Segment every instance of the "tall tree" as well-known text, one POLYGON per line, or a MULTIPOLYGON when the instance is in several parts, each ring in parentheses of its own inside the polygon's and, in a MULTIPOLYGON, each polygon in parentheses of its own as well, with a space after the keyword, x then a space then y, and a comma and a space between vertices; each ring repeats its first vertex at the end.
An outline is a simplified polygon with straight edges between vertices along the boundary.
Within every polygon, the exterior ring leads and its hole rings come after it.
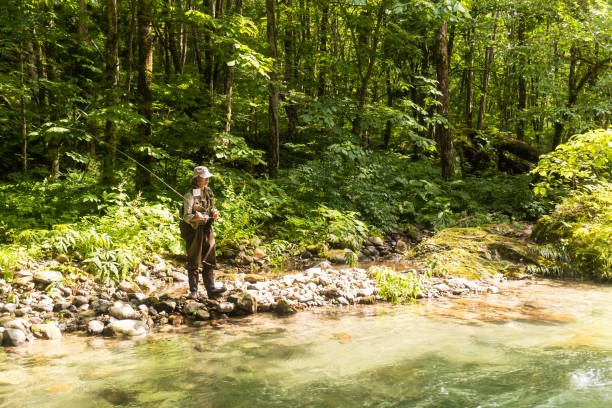
POLYGON ((276 0, 266 0, 267 32, 267 37, 269 45, 269 54, 274 62, 272 70, 270 73, 269 86, 268 120, 269 128, 269 153, 270 157, 269 166, 269 170, 272 175, 276 174, 279 168, 280 160, 280 132, 279 113, 280 91, 279 87, 278 62, 277 34, 275 10, 276 10, 276 0))
POLYGON ((448 114, 450 99, 449 65, 448 50, 448 22, 443 20, 438 29, 436 37, 436 59, 439 99, 438 114, 444 119, 436 126, 436 136, 441 160, 442 174, 444 180, 452 180, 454 176, 454 162, 453 145, 450 130, 450 124, 448 114))
POLYGON ((489 84, 491 75, 491 71, 494 57, 494 45, 497 35, 497 19, 499 15, 499 11, 495 11, 493 15, 493 31, 490 36, 490 42, 487 46, 485 55, 482 79, 482 85, 480 103, 477 124, 477 129, 483 129, 485 115, 487 108, 487 100, 489 89, 489 84))
MULTIPOLYGON (((139 0, 138 7, 138 88, 138 110, 143 119, 139 127, 140 142, 144 147, 138 156, 143 164, 149 168, 153 161, 153 158, 149 151, 148 145, 151 141, 153 116, 152 107, 153 56, 152 31, 152 0, 139 0)), ((144 171, 138 166, 137 175, 137 181, 140 186, 146 189, 151 187, 153 183, 151 172, 144 171)))
MULTIPOLYGON (((119 53, 118 21, 117 10, 117 0, 106 0, 107 30, 105 75, 106 73, 107 108, 115 107, 119 101, 117 92, 120 78, 119 53)), ((110 181, 114 180, 114 175, 116 160, 117 130, 117 126, 115 122, 112 118, 106 118, 105 130, 106 154, 104 158, 104 163, 103 176, 105 180, 110 181)))
POLYGON ((357 60, 357 69, 359 81, 357 89, 357 111, 353 120, 352 131, 355 135, 361 137, 363 143, 367 142, 362 130, 363 111, 368 97, 368 90, 377 59, 377 52, 380 41, 380 32, 383 26, 383 22, 387 5, 386 0, 383 0, 374 6, 373 10, 368 9, 360 10, 356 18, 354 18, 354 29, 351 31, 357 60))

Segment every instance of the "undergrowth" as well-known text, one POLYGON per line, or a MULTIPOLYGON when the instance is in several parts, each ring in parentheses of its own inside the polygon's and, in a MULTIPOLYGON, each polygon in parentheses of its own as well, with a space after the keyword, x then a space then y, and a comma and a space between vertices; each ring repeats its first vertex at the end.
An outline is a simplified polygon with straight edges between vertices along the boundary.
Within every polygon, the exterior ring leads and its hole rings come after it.
POLYGON ((606 183, 602 182, 587 192, 575 192, 564 199, 555 209, 552 214, 539 219, 533 231, 533 237, 537 242, 542 243, 541 254, 552 263, 549 268, 545 268, 540 272, 551 275, 594 278, 601 280, 612 280, 612 183, 606 183))

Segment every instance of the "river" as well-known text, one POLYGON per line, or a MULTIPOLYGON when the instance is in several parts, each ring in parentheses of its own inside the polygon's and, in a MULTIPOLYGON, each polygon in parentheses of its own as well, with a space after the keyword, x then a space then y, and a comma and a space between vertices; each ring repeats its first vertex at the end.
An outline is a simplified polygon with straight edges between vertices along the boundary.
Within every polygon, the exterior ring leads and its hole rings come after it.
POLYGON ((56 342, 40 341, 15 351, 0 351, 0 407, 80 407, 475 407, 528 407, 607 408, 612 406, 612 286, 539 280, 510 282, 497 294, 484 294, 478 297, 425 301, 409 305, 380 305, 297 313, 288 317, 276 317, 265 314, 220 322, 179 332, 163 333, 138 341, 123 341, 68 335, 56 342))

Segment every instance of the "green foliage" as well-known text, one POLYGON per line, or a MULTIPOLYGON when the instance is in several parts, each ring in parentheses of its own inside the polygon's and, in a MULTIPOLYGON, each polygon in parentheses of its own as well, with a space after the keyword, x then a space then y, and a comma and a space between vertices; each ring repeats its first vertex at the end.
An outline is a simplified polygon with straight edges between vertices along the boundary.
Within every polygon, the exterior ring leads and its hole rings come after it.
POLYGON ((101 248, 89 254, 89 257, 83 261, 86 266, 86 270, 94 275, 98 276, 101 281, 106 283, 113 282, 118 282, 125 279, 135 269, 138 264, 139 259, 135 255, 132 250, 126 249, 121 249, 107 250, 101 248))
POLYGON ((583 134, 574 136, 565 144, 560 145, 554 152, 542 157, 534 172, 539 178, 534 187, 535 194, 539 196, 546 206, 556 205, 551 214, 541 217, 534 228, 533 235, 534 239, 541 243, 542 256, 551 262, 540 272, 562 276, 587 277, 602 280, 612 280, 612 206, 612 130, 597 130, 583 134))
POLYGON ((548 203, 557 203, 571 191, 583 191, 591 189, 593 185, 600 181, 612 181, 612 129, 607 130, 596 130, 582 134, 575 135, 566 143, 559 145, 556 150, 546 155, 542 156, 537 167, 531 172, 538 177, 538 181, 534 184, 534 193, 548 203))
POLYGON ((247 168, 253 168, 259 165, 267 165, 263 158, 264 151, 250 148, 246 142, 242 137, 234 136, 224 132, 217 137, 216 144, 214 148, 215 156, 216 160, 223 164, 236 164, 241 165, 247 168))
MULTIPOLYGON (((538 208, 534 205, 531 191, 529 186, 530 178, 524 175, 514 176, 503 174, 493 174, 486 178, 472 177, 449 183, 442 181, 437 168, 427 160, 413 162, 403 155, 365 150, 349 143, 331 145, 325 153, 287 173, 286 178, 280 182, 291 196, 296 198, 300 204, 314 203, 345 212, 349 211, 358 213, 361 220, 383 233, 396 229, 407 223, 415 223, 439 229, 452 225, 464 226, 538 216, 538 208)), ((299 223, 294 222, 299 229, 304 229, 299 223)))
POLYGON ((2 245, 0 248, 0 276, 9 281, 12 280, 14 272, 20 267, 27 264, 34 256, 33 251, 21 246, 15 245, 2 245))
POLYGON ((579 276, 593 278, 601 280, 612 280, 612 212, 612 183, 603 182, 595 186, 589 191, 581 191, 573 192, 557 205, 553 213, 538 220, 533 232, 533 238, 542 243, 549 243, 549 260, 554 261, 551 270, 561 275, 579 276))
MULTIPOLYGON (((86 270, 104 281, 114 282, 125 278, 134 271, 138 264, 154 253, 162 253, 167 252, 175 254, 182 251, 182 244, 179 239, 176 215, 163 204, 145 204, 139 198, 131 199, 119 188, 108 193, 107 198, 108 202, 104 203, 106 213, 100 216, 92 215, 81 217, 78 222, 56 224, 50 229, 25 229, 11 235, 14 247, 22 253, 26 247, 31 251, 38 251, 38 256, 53 258, 62 253, 78 264, 85 266, 86 270)), ((3 257, 3 270, 15 265, 15 259, 3 257)), ((89 202, 103 204, 99 199, 93 200, 86 192, 89 202)), ((85 197, 74 197, 81 201, 85 197)))
POLYGON ((410 271, 403 273, 399 273, 387 267, 381 266, 369 268, 368 273, 376 279, 380 296, 389 301, 396 303, 402 303, 415 302, 418 297, 422 295, 426 281, 428 280, 429 276, 420 274, 415 271, 410 271))
POLYGON ((339 210, 331 209, 322 205, 307 213, 296 215, 287 215, 285 221, 277 227, 279 236, 288 240, 294 240, 306 245, 314 245, 329 246, 337 248, 347 248, 358 249, 366 236, 368 232, 367 224, 357 218, 357 213, 348 211, 344 212, 339 210))

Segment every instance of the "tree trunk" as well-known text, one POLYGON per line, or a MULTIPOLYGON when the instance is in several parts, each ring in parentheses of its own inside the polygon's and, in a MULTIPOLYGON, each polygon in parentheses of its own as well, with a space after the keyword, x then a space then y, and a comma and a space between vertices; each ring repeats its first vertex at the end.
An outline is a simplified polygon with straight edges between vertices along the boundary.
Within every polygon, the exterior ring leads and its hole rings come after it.
POLYGON ((324 2, 322 12, 320 30, 320 36, 319 53, 323 58, 319 61, 318 78, 318 84, 317 97, 322 98, 325 94, 326 84, 327 80, 326 75, 327 65, 326 61, 327 55, 327 43, 329 16, 329 3, 324 2))
POLYGON ((519 71, 518 78, 518 87, 517 114, 519 117, 517 123, 517 130, 516 128, 517 138, 521 141, 525 139, 525 121, 524 116, 527 105, 527 82, 523 71, 527 61, 523 58, 525 43, 525 32, 526 28, 525 17, 521 16, 519 19, 517 34, 518 42, 520 49, 519 66, 517 67, 519 71))
MULTIPOLYGON (((449 78, 449 66, 447 36, 447 21, 443 21, 438 30, 436 38, 436 49, 437 71, 438 89, 440 93, 439 100, 438 114, 448 121, 448 112, 450 101, 449 78)), ((441 158, 442 176, 444 180, 448 181, 453 179, 454 175, 454 161, 453 146, 448 122, 441 124, 437 125, 436 132, 436 136, 441 158)))
MULTIPOLYGON (((204 82, 208 84, 208 88, 211 94, 215 91, 214 85, 215 83, 215 78, 214 67, 215 63, 212 52, 214 45, 214 40, 210 34, 206 33, 204 40, 206 44, 206 49, 204 61, 204 82)), ((208 6, 208 11, 210 15, 214 18, 216 18, 216 4, 215 0, 205 0, 205 6, 208 6)))
MULTIPOLYGON (((146 144, 151 141, 152 127, 151 129, 152 117, 152 84, 153 58, 152 35, 152 0, 139 0, 138 9, 138 40, 139 44, 138 79, 138 96, 139 102, 138 107, 140 115, 143 117, 144 121, 139 127, 139 131, 141 139, 140 142, 146 144)), ((151 188, 153 183, 152 175, 138 166, 136 176, 137 185, 145 189, 151 188)), ((146 153, 142 153, 137 156, 141 159, 142 164, 149 168, 153 161, 152 155, 146 153)))
POLYGON ((267 38, 270 49, 270 57, 274 60, 272 72, 270 73, 269 92, 269 108, 268 112, 269 128, 269 149, 270 157, 269 170, 271 175, 275 176, 278 172, 280 161, 280 140, 279 117, 279 106, 280 94, 278 82, 278 54, 276 29, 275 6, 276 0, 266 0, 267 26, 267 38))
POLYGON ((471 129, 473 125, 473 79, 474 75, 473 68, 474 43, 473 39, 474 29, 470 28, 465 34, 465 41, 467 45, 467 50, 465 58, 466 68, 464 72, 465 100, 464 116, 465 126, 469 129, 471 129))
MULTIPOLYGON (((166 24, 167 36, 167 42, 168 48, 172 61, 175 73, 182 74, 183 70, 182 57, 180 50, 180 43, 178 48, 176 38, 175 27, 173 23, 173 15, 172 17, 171 12, 173 5, 173 0, 167 0, 167 19, 166 24)), ((180 34, 179 36, 179 43, 180 41, 180 34)), ((179 5, 180 8, 180 2, 179 5)))
MULTIPOLYGON (((494 56, 494 49, 492 44, 487 46, 485 54, 485 58, 482 82, 482 89, 477 125, 477 130, 483 129, 484 119, 486 109, 488 89, 491 71, 491 67, 493 62, 494 56)), ((491 41, 492 42, 496 41, 497 23, 495 23, 494 29, 492 34, 491 41)), ((494 20, 497 20, 499 13, 497 10, 494 14, 494 20)))
POLYGON ((386 10, 384 2, 380 5, 376 18, 375 26, 370 31, 366 31, 364 28, 360 29, 358 35, 354 39, 358 61, 358 71, 360 79, 360 85, 358 90, 357 107, 357 112, 352 125, 352 133, 361 138, 363 145, 366 141, 362 131, 362 115, 367 101, 368 89, 374 66, 376 61, 377 49, 379 42, 379 33, 386 10))
MULTIPOLYGON (((392 108, 394 100, 393 95, 393 91, 391 83, 391 76, 390 69, 387 68, 385 71, 386 75, 386 82, 387 104, 388 108, 392 108)), ((391 120, 387 120, 384 132, 383 139, 383 146, 385 150, 388 149, 392 133, 392 124, 391 120)))
POLYGON ((20 46, 23 53, 20 59, 20 80, 21 84, 20 95, 20 105, 21 127, 21 136, 22 142, 21 155, 22 163, 21 167, 24 174, 27 173, 28 167, 28 150, 27 127, 27 122, 25 100, 25 74, 24 59, 27 58, 25 52, 23 52, 23 46, 20 46))
MULTIPOLYGON (((107 107, 111 107, 116 106, 118 102, 117 91, 120 77, 119 62, 117 0, 106 0, 108 29, 106 45, 106 86, 108 94, 107 103, 107 107)), ((106 153, 104 158, 103 179, 108 182, 114 181, 114 174, 116 163, 116 123, 110 119, 106 119, 105 131, 106 153)))
MULTIPOLYGON (((44 44, 44 50, 42 52, 46 76, 50 83, 57 82, 56 52, 57 44, 46 40, 44 44)), ((60 150, 61 140, 52 140, 48 142, 47 149, 50 160, 50 170, 49 177, 52 181, 58 179, 60 174, 60 150)), ((56 93, 51 88, 47 90, 47 102, 45 116, 52 121, 59 119, 59 113, 56 108, 58 101, 56 93)), ((53 30, 55 27, 54 17, 49 20, 49 29, 53 30)), ((53 3, 51 3, 49 16, 54 16, 53 3)))
POLYGON ((134 60, 134 34, 137 29, 137 11, 136 0, 130 0, 130 25, 127 42, 126 74, 126 81, 125 88, 128 93, 132 91, 132 76, 134 60))
MULTIPOLYGON (((232 98, 233 92, 234 70, 234 64, 230 65, 226 65, 225 70, 226 70, 225 81, 225 96, 226 94, 225 109, 226 117, 225 130, 226 134, 231 132, 232 118, 232 98)), ((237 0, 235 7, 235 12, 238 16, 242 14, 242 2, 237 0)), ((234 47, 230 47, 229 52, 230 60, 233 60, 234 52, 234 47)), ((228 1, 227 7, 229 11, 231 7, 231 2, 228 1)))
MULTIPOLYGON (((285 101, 285 109, 287 116, 288 124, 286 140, 293 141, 297 131, 298 121, 298 115, 297 104, 291 101, 289 97, 291 91, 295 88, 297 80, 297 59, 295 49, 296 34, 294 28, 291 27, 291 23, 286 25, 291 28, 285 29, 285 38, 284 42, 285 54, 285 77, 286 89, 283 100, 285 101)), ((293 7, 292 0, 286 0, 286 3, 289 9, 293 7)), ((294 14, 292 13, 286 17, 293 23, 294 14)))
POLYGON ((569 112, 577 102, 579 93, 587 84, 591 83, 601 70, 609 67, 612 58, 608 58, 595 62, 586 62, 580 58, 578 45, 573 44, 570 50, 570 64, 568 78, 568 97, 566 105, 567 111, 563 113, 562 118, 555 121, 555 130, 552 149, 554 150, 557 146, 563 142, 563 134, 565 127, 565 123, 570 119, 569 112), (580 60, 584 64, 591 64, 587 68, 582 78, 578 79, 578 66, 580 60))

